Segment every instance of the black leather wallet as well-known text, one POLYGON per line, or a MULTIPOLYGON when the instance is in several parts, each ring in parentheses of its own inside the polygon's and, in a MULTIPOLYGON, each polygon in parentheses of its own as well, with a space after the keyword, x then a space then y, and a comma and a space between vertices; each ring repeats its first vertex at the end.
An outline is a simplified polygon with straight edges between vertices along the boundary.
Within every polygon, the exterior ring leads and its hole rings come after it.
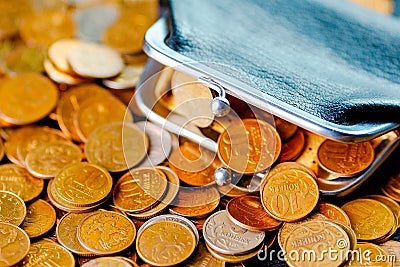
POLYGON ((170 0, 170 15, 168 19, 168 28, 156 24, 146 35, 145 51, 162 63, 183 63, 182 70, 198 77, 204 76, 209 77, 219 82, 231 93, 239 96, 255 105, 305 128, 328 137, 344 141, 360 141, 372 138, 399 127, 400 123, 400 21, 389 16, 385 16, 341 0, 203 0, 199 1, 183 0, 170 0))

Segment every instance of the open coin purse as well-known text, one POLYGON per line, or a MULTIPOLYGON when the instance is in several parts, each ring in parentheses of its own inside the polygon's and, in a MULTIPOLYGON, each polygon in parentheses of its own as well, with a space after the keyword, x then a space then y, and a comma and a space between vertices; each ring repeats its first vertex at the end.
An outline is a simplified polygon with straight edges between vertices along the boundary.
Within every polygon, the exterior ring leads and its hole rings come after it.
POLYGON ((380 165, 397 146, 400 139, 398 131, 400 124, 400 20, 385 16, 341 0, 286 1, 238 0, 233 2, 226 0, 216 1, 212 0, 192 1, 170 0, 170 11, 168 17, 162 18, 149 29, 145 37, 144 50, 151 57, 137 87, 136 102, 148 119, 162 126, 169 131, 191 140, 212 151, 217 152, 217 143, 202 130, 190 127, 175 117, 171 117, 165 107, 158 104, 159 96, 155 91, 161 82, 168 85, 171 76, 161 74, 167 66, 190 76, 213 91, 214 98, 212 102, 214 115, 223 115, 225 108, 235 109, 236 99, 248 104, 264 117, 273 115, 296 125, 305 130, 307 142, 302 154, 296 161, 317 171, 316 154, 319 145, 326 138, 348 143, 371 141, 375 150, 375 160, 363 173, 353 177, 330 179, 328 174, 318 173, 318 184, 322 195, 346 195, 364 182, 380 165))

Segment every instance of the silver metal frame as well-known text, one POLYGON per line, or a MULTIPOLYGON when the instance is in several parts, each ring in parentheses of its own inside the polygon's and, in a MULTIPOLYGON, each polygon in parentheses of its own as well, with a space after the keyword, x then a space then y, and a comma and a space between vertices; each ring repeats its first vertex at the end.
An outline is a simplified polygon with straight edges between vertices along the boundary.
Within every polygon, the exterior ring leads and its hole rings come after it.
POLYGON ((215 70, 203 64, 194 61, 189 58, 178 53, 165 44, 165 40, 169 33, 166 20, 165 18, 161 18, 148 30, 145 37, 144 50, 148 55, 160 63, 185 73, 195 78, 206 77, 218 82, 229 94, 237 97, 261 109, 295 124, 305 129, 331 139, 346 142, 359 142, 369 140, 400 127, 399 123, 362 123, 349 126, 331 123, 278 100, 242 82, 215 70))

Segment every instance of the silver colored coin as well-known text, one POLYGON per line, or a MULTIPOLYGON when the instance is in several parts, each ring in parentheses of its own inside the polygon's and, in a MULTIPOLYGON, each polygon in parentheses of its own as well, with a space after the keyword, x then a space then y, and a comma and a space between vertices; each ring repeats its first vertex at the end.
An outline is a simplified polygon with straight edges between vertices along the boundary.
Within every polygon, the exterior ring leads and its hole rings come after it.
POLYGON ((146 121, 143 121, 135 123, 148 137, 150 141, 150 145, 149 149, 147 153, 147 157, 137 166, 140 167, 149 167, 156 166, 161 163, 170 155, 172 148, 172 139, 170 134, 166 131, 160 127, 150 122, 146 121))
POLYGON ((158 222, 171 221, 177 222, 183 224, 187 226, 192 230, 195 235, 196 239, 197 244, 198 243, 200 239, 198 231, 195 225, 189 220, 181 216, 177 215, 174 215, 166 214, 164 215, 160 215, 146 221, 139 229, 137 233, 137 236, 141 236, 139 235, 148 227, 153 224, 158 222))
POLYGON ((205 222, 203 228, 203 235, 204 239, 209 246, 210 247, 217 252, 228 255, 245 254, 254 250, 264 241, 265 236, 265 232, 263 231, 248 230, 235 224, 229 219, 225 210, 222 210, 211 215, 205 222))

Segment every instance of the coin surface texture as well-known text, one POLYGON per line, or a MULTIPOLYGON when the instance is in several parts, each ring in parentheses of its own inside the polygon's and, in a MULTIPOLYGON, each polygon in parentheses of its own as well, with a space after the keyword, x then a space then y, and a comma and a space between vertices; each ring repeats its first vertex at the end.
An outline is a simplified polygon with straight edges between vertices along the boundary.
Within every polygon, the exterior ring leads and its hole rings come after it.
POLYGON ((150 225, 145 228, 138 237, 136 241, 136 250, 141 259, 147 263, 158 266, 172 266, 182 262, 189 258, 195 249, 196 243, 195 235, 189 227, 183 224, 173 221, 162 221, 150 225))
POLYGON ((21 226, 22 229, 27 233, 30 238, 38 237, 43 235, 50 231, 54 225, 56 221, 56 212, 52 206, 42 199, 39 199, 27 206, 27 214, 21 226))
POLYGON ((10 223, 14 225, 19 226, 23 221, 26 215, 26 207, 24 202, 20 197, 13 193, 6 191, 0 191, 0 222, 10 223))
POLYGON ((389 261, 389 254, 383 249, 377 245, 370 243, 358 243, 356 246, 355 250, 360 252, 359 253, 359 254, 364 256, 359 257, 355 257, 351 260, 348 262, 346 266, 371 266, 390 267, 394 263, 389 261))
POLYGON ((320 166, 329 172, 336 174, 340 176, 352 176, 356 175, 360 173, 370 166, 374 159, 374 149, 369 141, 360 143, 342 143, 330 140, 325 140, 319 147, 317 154, 320 166))
POLYGON ((238 173, 251 174, 261 172, 270 167, 275 161, 280 153, 281 145, 279 136, 274 128, 266 122, 254 119, 244 119, 241 124, 233 123, 221 134, 218 140, 218 155, 221 161, 227 166, 238 173))
POLYGON ((130 263, 123 259, 118 257, 99 257, 101 258, 96 258, 89 261, 80 266, 85 267, 103 267, 107 266, 118 267, 132 267, 132 265, 130 263))
POLYGON ((25 232, 15 225, 3 222, 0 222, 0 248, 1 246, 0 255, 0 267, 12 266, 21 261, 27 254, 29 250, 30 246, 30 241, 28 236, 25 232))
POLYGON ((264 240, 265 236, 265 232, 263 231, 248 230, 233 223, 228 217, 225 210, 222 210, 211 215, 206 221, 203 228, 203 235, 206 242, 213 250, 223 254, 245 254, 251 251, 260 245, 264 240))
POLYGON ((319 192, 317 184, 314 178, 309 173, 299 169, 287 169, 289 170, 284 170, 266 179, 268 179, 261 189, 262 201, 264 207, 269 214, 276 219, 288 222, 299 220, 310 214, 317 204, 319 196, 319 192))
POLYGON ((349 218, 345 212, 340 208, 335 205, 325 202, 323 202, 319 204, 318 208, 318 212, 324 215, 329 219, 341 222, 350 227, 351 227, 350 219, 349 218))
POLYGON ((125 216, 115 212, 105 211, 98 211, 83 219, 78 229, 78 239, 82 246, 90 251, 100 255, 114 254, 126 249, 134 242, 136 235, 136 229, 134 224, 125 216))
POLYGON ((261 202, 260 197, 254 196, 242 196, 233 199, 228 202, 226 209, 228 215, 231 220, 236 224, 244 228, 252 230, 265 230, 271 231, 276 229, 283 223, 271 217, 264 209, 261 202))
POLYGON ((341 207, 346 213, 350 219, 351 225, 357 236, 357 239, 366 241, 370 240, 374 240, 383 236, 387 234, 392 228, 395 222, 395 217, 392 211, 385 205, 376 200, 370 199, 357 199, 346 203, 341 207))

